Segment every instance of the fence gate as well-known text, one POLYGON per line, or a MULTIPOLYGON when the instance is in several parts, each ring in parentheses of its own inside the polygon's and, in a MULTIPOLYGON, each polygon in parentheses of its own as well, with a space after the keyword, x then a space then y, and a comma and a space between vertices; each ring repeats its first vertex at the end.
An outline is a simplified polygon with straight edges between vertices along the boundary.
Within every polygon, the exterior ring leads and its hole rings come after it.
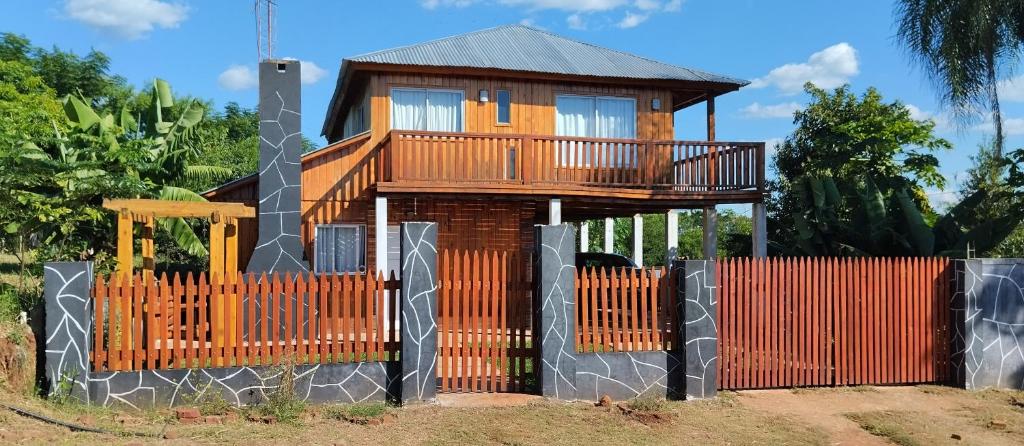
POLYGON ((532 308, 532 280, 530 256, 516 252, 473 250, 444 250, 439 257, 438 331, 438 390, 442 392, 526 392, 532 390, 535 351, 531 340, 532 308))
POLYGON ((719 388, 728 389, 876 384, 903 384, 947 381, 951 366, 950 340, 953 324, 950 306, 952 273, 951 262, 945 258, 787 258, 753 259, 722 259, 717 262, 719 348, 719 388))

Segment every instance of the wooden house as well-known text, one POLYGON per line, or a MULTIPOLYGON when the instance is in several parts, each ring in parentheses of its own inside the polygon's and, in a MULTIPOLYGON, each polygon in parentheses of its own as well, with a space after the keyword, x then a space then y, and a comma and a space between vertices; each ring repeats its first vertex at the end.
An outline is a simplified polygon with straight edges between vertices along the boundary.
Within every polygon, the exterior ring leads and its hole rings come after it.
MULTIPOLYGON (((705 255, 714 257, 715 205, 734 203, 754 203, 754 254, 764 254, 764 143, 718 141, 715 131, 715 97, 746 86, 746 81, 669 64, 561 37, 535 28, 515 24, 343 59, 322 132, 330 144, 301 156, 301 244, 312 271, 389 271, 398 266, 397 225, 404 221, 437 221, 439 249, 482 249, 521 252, 533 250, 534 225, 669 212, 669 247, 672 248, 678 220, 671 217, 676 209, 705 209, 705 255), (674 111, 705 104, 707 141, 675 141, 674 111)), ((212 201, 257 202, 257 176, 253 174, 204 193, 212 201)), ((239 261, 244 267, 257 241, 257 221, 242 221, 239 237, 239 261)))

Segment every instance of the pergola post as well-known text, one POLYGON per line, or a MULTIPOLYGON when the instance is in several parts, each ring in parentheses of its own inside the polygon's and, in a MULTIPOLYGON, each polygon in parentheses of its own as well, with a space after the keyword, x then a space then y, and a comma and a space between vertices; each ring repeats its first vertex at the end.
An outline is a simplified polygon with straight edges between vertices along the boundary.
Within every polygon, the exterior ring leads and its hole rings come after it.
POLYGON ((118 211, 117 224, 117 266, 116 271, 120 280, 122 280, 132 275, 133 263, 133 222, 132 213, 126 208, 122 208, 118 211))
POLYGON ((561 224, 561 220, 562 215, 561 208, 561 200, 558 198, 552 198, 549 202, 549 225, 557 225, 561 224))
POLYGON ((145 280, 152 279, 155 272, 155 247, 154 243, 155 229, 155 217, 146 215, 143 219, 143 225, 141 247, 143 278, 145 280))

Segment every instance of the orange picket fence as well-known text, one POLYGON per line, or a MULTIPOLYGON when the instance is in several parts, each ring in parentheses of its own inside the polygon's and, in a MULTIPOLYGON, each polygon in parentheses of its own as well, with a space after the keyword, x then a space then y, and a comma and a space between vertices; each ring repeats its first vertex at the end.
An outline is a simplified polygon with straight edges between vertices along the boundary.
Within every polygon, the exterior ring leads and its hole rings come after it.
POLYGON ((781 387, 944 382, 949 378, 953 322, 950 308, 952 265, 947 258, 741 258, 718 260, 716 274, 719 287, 717 324, 719 332, 718 387, 725 389, 741 389, 781 387))
POLYGON ((438 391, 446 392, 522 392, 527 390, 528 376, 534 369, 536 350, 532 341, 532 275, 529 268, 529 256, 514 252, 478 250, 444 250, 439 255, 438 326, 438 391))
POLYGON ((634 268, 590 268, 578 269, 576 281, 576 307, 577 315, 576 338, 577 352, 647 351, 668 350, 673 349, 676 321, 676 280, 674 270, 658 267, 634 268))
POLYGON ((323 275, 239 275, 209 280, 204 272, 197 277, 163 276, 157 279, 150 275, 98 277, 93 292, 95 322, 92 361, 93 371, 123 371, 130 370, 267 365, 289 362, 299 364, 394 360, 399 349, 398 324, 399 281, 393 276, 388 279, 361 274, 323 275))

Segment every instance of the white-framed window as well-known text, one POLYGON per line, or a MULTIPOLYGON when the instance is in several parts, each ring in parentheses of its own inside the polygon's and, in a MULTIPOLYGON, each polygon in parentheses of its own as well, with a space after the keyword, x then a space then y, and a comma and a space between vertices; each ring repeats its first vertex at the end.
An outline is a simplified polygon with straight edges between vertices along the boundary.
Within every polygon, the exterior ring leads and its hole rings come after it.
POLYGON ((460 90, 452 90, 396 87, 391 89, 391 128, 403 130, 419 130, 453 132, 462 132, 464 127, 464 102, 465 93, 460 90))
MULTIPOLYGON (((637 125, 636 98, 576 95, 556 95, 556 136, 592 138, 635 139, 637 125)), ((592 156, 602 156, 594 153, 592 143, 568 141, 562 143, 557 162, 561 166, 590 166, 592 156)), ((626 144, 614 143, 616 148, 604 143, 599 148, 605 152, 603 159, 607 159, 609 152, 615 153, 618 158, 608 163, 617 167, 633 166, 636 159, 636 144, 626 144)))
POLYGON ((323 224, 315 226, 314 245, 315 250, 314 269, 316 273, 361 273, 366 271, 366 226, 359 224, 323 224))

